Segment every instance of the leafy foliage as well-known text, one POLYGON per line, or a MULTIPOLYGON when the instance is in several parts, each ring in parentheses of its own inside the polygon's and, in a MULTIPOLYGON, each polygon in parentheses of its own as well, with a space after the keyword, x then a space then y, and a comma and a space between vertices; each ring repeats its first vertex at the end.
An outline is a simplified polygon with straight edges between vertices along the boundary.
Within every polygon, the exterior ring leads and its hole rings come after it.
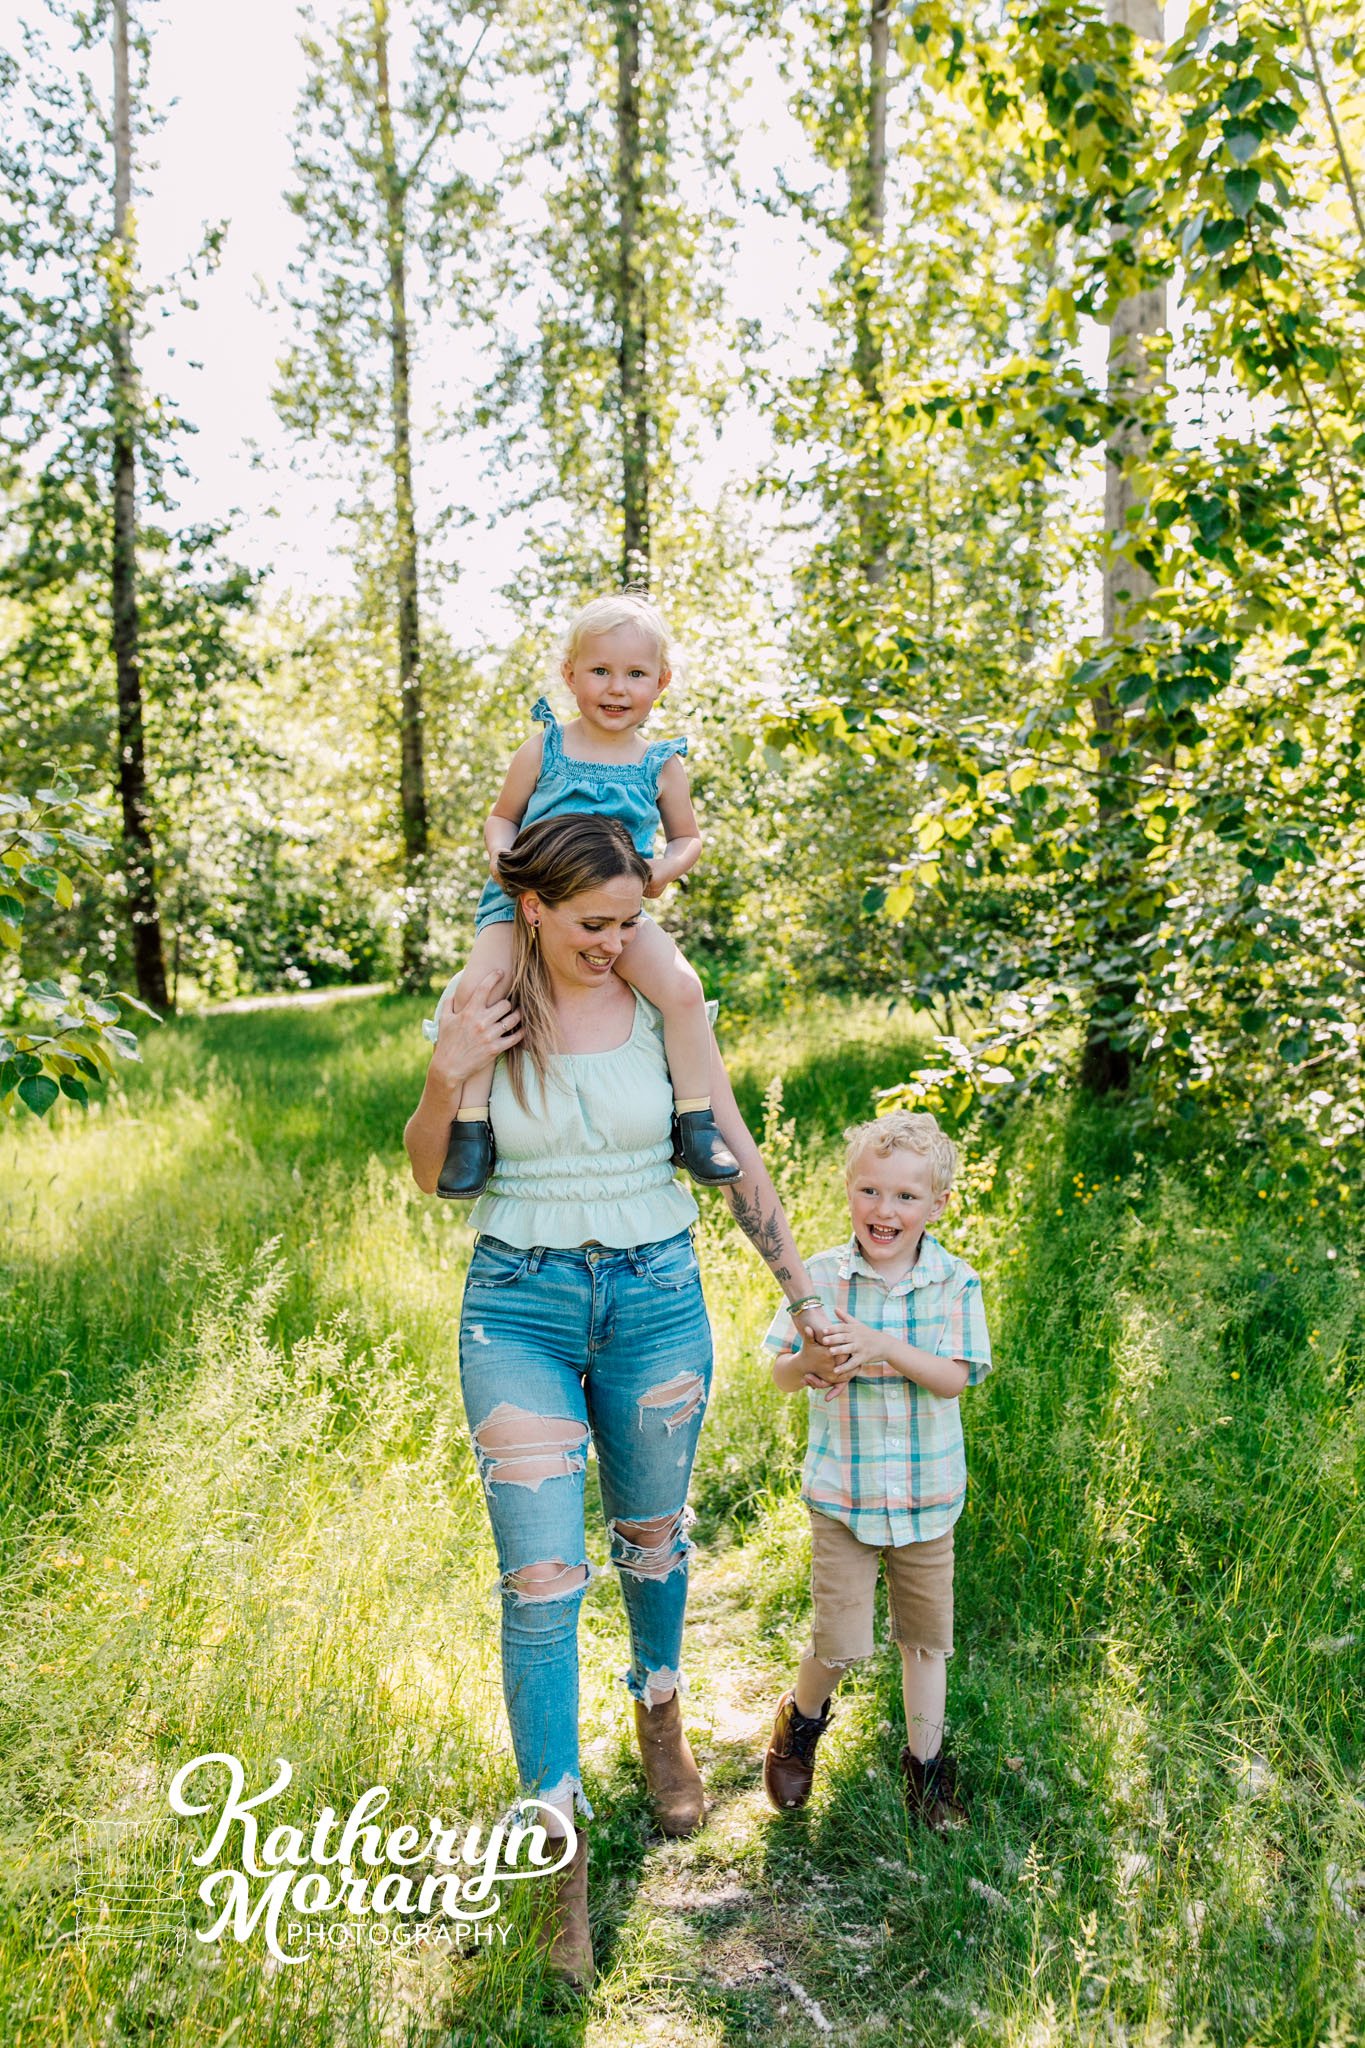
MULTIPOLYGON (((137 1037, 121 1022, 124 1005, 153 1015, 135 998, 68 975, 25 982, 13 973, 0 976, 0 1105, 12 1108, 17 1101, 41 1117, 63 1096, 85 1105, 91 1084, 100 1084, 114 1071, 117 1058, 140 1059, 137 1037)), ((85 828, 105 815, 92 799, 80 796, 70 779, 63 776, 27 795, 0 787, 0 942, 16 965, 34 921, 52 906, 65 910, 75 901, 72 867, 98 875, 97 859, 108 851, 108 842, 85 828)))

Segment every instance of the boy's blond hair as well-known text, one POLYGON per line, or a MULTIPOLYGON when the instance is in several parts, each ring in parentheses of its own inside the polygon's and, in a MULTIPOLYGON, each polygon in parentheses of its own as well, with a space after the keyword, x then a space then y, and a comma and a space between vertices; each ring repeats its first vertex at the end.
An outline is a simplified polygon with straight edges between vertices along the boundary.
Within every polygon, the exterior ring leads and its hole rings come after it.
POLYGON ((896 1150, 904 1149, 929 1158, 931 1185, 934 1195, 946 1193, 952 1187, 958 1162, 958 1147, 945 1135, 932 1113, 897 1110, 846 1129, 845 1179, 851 1178, 856 1159, 864 1149, 871 1149, 884 1158, 896 1150))

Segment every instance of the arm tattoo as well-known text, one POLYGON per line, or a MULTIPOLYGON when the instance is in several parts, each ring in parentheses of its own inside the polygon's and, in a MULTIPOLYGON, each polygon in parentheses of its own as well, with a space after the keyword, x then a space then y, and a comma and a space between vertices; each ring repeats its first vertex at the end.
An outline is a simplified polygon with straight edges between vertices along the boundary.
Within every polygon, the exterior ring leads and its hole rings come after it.
POLYGON ((757 1198, 750 1199, 733 1183, 726 1190, 732 1211, 741 1228, 750 1238, 760 1255, 779 1278, 786 1277, 785 1271, 779 1271, 776 1262, 781 1258, 783 1250, 782 1232, 776 1209, 765 1218, 757 1198))

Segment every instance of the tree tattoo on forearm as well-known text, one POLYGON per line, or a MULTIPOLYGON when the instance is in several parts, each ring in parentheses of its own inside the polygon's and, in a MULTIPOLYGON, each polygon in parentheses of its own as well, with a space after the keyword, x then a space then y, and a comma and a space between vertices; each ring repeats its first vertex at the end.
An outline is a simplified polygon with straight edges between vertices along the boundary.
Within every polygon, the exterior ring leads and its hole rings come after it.
POLYGON ((778 1279, 784 1281, 790 1277, 790 1269, 783 1262, 783 1235, 777 1206, 765 1216, 760 1200, 756 1194, 752 1199, 739 1186, 732 1184, 724 1190, 737 1222, 778 1279))

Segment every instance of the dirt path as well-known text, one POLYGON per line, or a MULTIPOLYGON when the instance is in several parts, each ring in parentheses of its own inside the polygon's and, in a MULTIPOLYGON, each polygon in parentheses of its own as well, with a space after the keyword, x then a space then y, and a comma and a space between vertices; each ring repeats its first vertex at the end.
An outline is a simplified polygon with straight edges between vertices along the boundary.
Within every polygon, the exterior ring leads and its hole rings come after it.
POLYGON ((832 2040, 837 2029, 799 1979, 803 1915, 791 1915, 790 1898, 782 1915, 766 1872, 765 1834, 771 1819, 760 1772, 781 1679, 753 1650, 753 1618, 742 1550, 724 1553, 694 1553, 687 1626, 690 1690, 685 1704, 689 1735, 712 1800, 706 1827, 692 1840, 653 1845, 621 1939, 631 1947, 646 1940, 666 1954, 661 1993, 652 2009, 633 1996, 629 2013, 590 2032, 592 2046, 666 2038, 684 2048, 737 2038, 741 2031, 796 2044, 832 2040))

